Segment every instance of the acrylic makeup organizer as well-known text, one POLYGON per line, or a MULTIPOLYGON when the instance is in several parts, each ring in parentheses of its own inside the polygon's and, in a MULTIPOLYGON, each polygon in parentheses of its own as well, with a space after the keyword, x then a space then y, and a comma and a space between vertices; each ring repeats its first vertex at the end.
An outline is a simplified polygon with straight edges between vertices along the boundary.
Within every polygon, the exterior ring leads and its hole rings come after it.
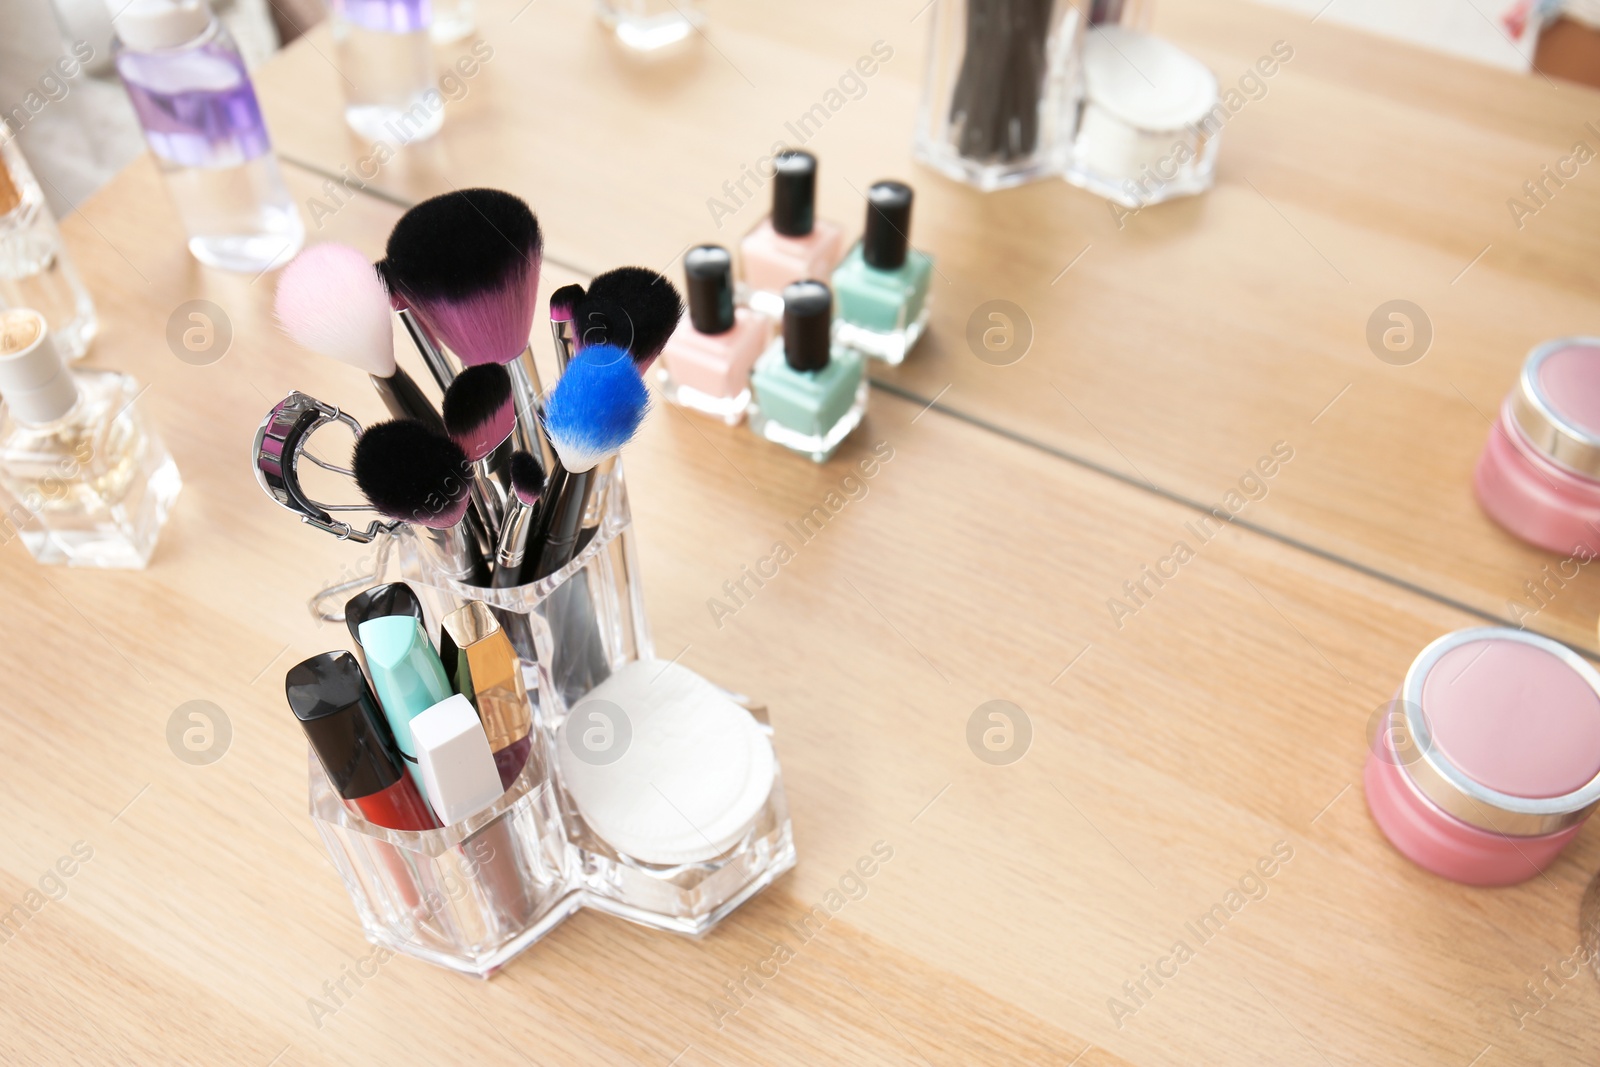
MULTIPOLYGON (((794 865, 796 857, 781 776, 777 765, 764 803, 735 839, 713 857, 678 863, 648 863, 614 847, 592 829, 561 777, 560 738, 565 719, 594 686, 630 664, 653 659, 653 645, 643 606, 629 507, 620 462, 599 476, 583 545, 570 564, 537 583, 500 590, 455 583, 432 566, 423 545, 403 527, 380 557, 376 580, 409 583, 424 605, 430 635, 439 633, 438 619, 467 601, 480 600, 491 608, 519 653, 532 707, 533 745, 522 775, 498 802, 462 823, 435 831, 404 832, 372 827, 342 803, 311 756, 311 810, 371 941, 464 972, 486 978, 580 907, 591 907, 650 927, 699 936, 794 865)), ((764 710, 737 695, 717 690, 752 716, 764 737, 771 737, 764 710)))

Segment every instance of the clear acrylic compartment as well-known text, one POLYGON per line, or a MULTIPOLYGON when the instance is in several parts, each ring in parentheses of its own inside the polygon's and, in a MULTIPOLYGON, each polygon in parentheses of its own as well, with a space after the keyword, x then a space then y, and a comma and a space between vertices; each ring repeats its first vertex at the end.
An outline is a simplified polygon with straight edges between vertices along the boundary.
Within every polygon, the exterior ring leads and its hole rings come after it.
MULTIPOLYGON (((468 600, 481 600, 495 612, 523 660, 539 750, 547 754, 567 837, 574 851, 583 904, 652 927, 695 935, 705 933, 740 904, 794 865, 795 852, 781 776, 774 759, 774 781, 763 806, 736 841, 715 857, 691 863, 649 863, 622 852, 591 829, 576 800, 561 780, 555 746, 569 712, 594 688, 628 664, 655 658, 644 607, 621 463, 599 474, 591 514, 594 531, 569 565, 536 583, 507 589, 483 589, 440 576, 408 535, 400 534, 399 576, 419 592, 435 631, 436 620, 468 600)), ((751 714, 763 733, 771 737, 764 710, 718 689, 751 714)))
POLYGON ((426 831, 396 831, 374 825, 349 808, 334 789, 314 752, 310 754, 310 812, 353 901, 365 933, 373 943, 485 979, 565 919, 582 903, 575 858, 565 833, 547 752, 536 745, 520 777, 497 803, 448 828, 426 831))
POLYGON ((914 146, 916 158, 948 176, 988 192, 1056 174, 1075 130, 1080 83, 1079 64, 1083 19, 1076 0, 946 0, 933 8, 928 65, 914 146))

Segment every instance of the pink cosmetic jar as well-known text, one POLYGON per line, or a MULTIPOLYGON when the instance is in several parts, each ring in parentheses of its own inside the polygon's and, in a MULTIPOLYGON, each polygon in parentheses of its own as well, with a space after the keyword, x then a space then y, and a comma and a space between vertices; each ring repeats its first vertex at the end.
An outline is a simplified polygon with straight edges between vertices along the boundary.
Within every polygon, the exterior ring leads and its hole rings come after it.
POLYGON ((1374 820, 1396 849, 1421 866, 1448 879, 1472 885, 1508 885, 1528 880, 1549 865, 1577 833, 1600 797, 1600 673, 1574 652, 1549 639, 1520 630, 1486 627, 1457 631, 1431 642, 1410 666, 1384 727, 1376 731, 1364 771, 1364 791, 1374 820))
POLYGON ((1476 468, 1475 487, 1481 506, 1496 522, 1525 541, 1567 556, 1581 549, 1600 554, 1600 337, 1565 337, 1536 346, 1525 360, 1516 388, 1507 397, 1476 468))

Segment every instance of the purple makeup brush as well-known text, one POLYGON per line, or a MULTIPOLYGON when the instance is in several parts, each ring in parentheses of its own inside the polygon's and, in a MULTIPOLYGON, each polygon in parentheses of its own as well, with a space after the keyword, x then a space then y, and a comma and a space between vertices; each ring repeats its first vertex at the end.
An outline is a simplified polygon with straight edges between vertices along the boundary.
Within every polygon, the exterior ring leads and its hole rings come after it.
POLYGON ((453 579, 475 585, 487 585, 489 576, 486 561, 464 529, 470 498, 470 463, 459 445, 413 420, 401 419, 368 427, 356 441, 352 465, 357 486, 374 509, 389 519, 414 524, 441 569, 453 579))
POLYGON ((446 391, 443 406, 445 428, 450 438, 465 451, 473 472, 472 496, 475 504, 488 518, 491 530, 498 530, 505 513, 505 486, 509 480, 508 455, 499 451, 512 435, 516 425, 511 378, 506 369, 498 364, 485 364, 465 369, 446 391))
POLYGON ((545 485, 545 476, 536 459, 528 453, 516 452, 511 456, 510 471, 512 492, 496 553, 493 583, 496 587, 510 587, 520 584, 528 537, 545 485))
POLYGON ((571 284, 561 287, 552 293, 549 302, 549 318, 558 368, 563 373, 573 353, 573 323, 577 305, 584 298, 585 290, 580 284, 571 284))

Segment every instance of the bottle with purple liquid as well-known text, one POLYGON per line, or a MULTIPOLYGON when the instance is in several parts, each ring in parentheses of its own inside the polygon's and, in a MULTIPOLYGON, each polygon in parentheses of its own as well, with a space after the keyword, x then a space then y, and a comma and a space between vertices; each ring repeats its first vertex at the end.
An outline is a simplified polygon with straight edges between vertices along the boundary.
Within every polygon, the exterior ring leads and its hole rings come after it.
POLYGON ((231 270, 256 273, 289 261, 303 244, 304 226, 274 156, 254 89, 237 46, 203 0, 133 0, 124 7, 114 0, 117 68, 187 231, 191 253, 205 265, 231 270))
POLYGON ((399 146, 431 137, 442 127, 445 102, 437 87, 430 29, 434 20, 433 0, 329 0, 338 64, 344 77, 346 100, 345 117, 349 126, 364 139, 399 146))

